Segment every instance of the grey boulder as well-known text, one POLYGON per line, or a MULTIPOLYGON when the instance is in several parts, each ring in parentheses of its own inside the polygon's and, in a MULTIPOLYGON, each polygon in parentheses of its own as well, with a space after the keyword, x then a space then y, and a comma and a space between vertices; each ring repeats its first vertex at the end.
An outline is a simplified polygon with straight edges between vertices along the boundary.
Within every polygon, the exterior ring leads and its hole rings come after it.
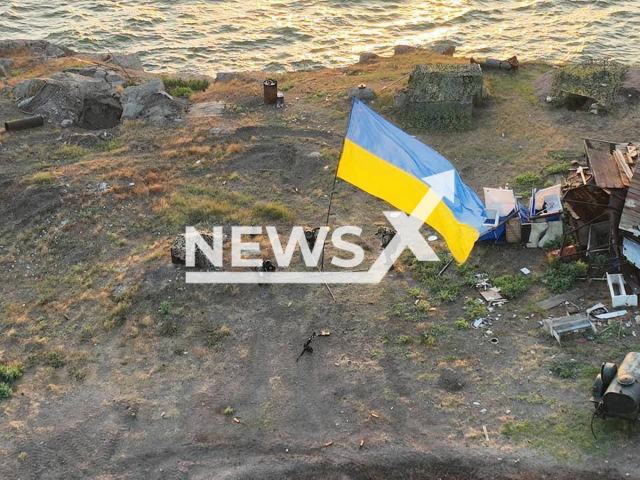
POLYGON ((132 86, 125 89, 122 95, 122 102, 123 108, 122 119, 142 119, 157 123, 182 117, 185 113, 187 105, 186 103, 175 99, 165 92, 164 85, 161 79, 157 78, 140 86, 132 86))

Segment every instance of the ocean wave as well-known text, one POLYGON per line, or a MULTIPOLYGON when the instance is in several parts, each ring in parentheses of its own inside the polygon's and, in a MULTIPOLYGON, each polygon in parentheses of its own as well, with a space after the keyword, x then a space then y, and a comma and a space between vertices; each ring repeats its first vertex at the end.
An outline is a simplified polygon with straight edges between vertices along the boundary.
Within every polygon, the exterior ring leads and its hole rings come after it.
POLYGON ((523 60, 534 59, 561 61, 572 55, 586 55, 616 58, 623 62, 634 63, 640 52, 635 32, 640 24, 640 2, 573 0, 450 0, 423 1, 377 0, 281 0, 259 3, 254 0, 117 0, 57 0, 54 5, 44 5, 41 0, 19 0, 0 4, 0 36, 7 38, 47 38, 78 50, 93 51, 109 49, 139 52, 147 66, 170 70, 220 71, 266 69, 273 70, 302 69, 341 65, 355 61, 358 52, 373 50, 387 53, 395 44, 404 43, 418 45, 445 38, 455 39, 460 54, 500 56, 516 54, 523 60))

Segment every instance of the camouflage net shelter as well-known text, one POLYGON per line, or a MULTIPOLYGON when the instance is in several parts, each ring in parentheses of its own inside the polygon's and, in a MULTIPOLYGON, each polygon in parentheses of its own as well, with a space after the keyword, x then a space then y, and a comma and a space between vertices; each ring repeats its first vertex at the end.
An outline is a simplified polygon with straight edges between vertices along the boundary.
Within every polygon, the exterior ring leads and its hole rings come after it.
POLYGON ((474 98, 481 93, 483 85, 483 79, 481 67, 477 64, 460 65, 448 64, 417 65, 409 78, 408 85, 402 96, 401 108, 404 116, 408 123, 417 128, 432 129, 463 130, 470 126, 474 98))
POLYGON ((609 107, 613 105, 617 94, 622 84, 622 78, 628 67, 615 63, 591 62, 589 63, 568 65, 559 70, 554 77, 551 91, 554 102, 558 106, 566 106, 571 107, 572 103, 578 109, 580 102, 587 102, 590 98, 603 107, 609 107))

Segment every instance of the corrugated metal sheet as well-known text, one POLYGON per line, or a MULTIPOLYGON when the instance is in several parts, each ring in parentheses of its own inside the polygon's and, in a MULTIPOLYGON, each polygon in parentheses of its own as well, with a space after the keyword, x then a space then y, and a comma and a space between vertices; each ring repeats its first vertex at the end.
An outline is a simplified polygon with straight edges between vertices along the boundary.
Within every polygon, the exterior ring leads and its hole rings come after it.
POLYGON ((585 139, 584 142, 587 159, 588 164, 593 175, 596 185, 603 188, 627 188, 630 182, 627 176, 621 170, 619 165, 612 152, 616 144, 604 141, 585 139))
POLYGON ((638 173, 633 175, 627 194, 623 209, 619 227, 622 230, 640 237, 640 169, 638 173))

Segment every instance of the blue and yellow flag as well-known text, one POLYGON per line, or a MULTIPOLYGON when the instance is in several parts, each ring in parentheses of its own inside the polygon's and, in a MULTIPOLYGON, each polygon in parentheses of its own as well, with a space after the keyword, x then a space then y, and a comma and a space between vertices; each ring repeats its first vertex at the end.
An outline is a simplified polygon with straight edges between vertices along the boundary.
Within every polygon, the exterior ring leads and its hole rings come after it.
POLYGON ((443 237, 457 262, 464 263, 470 254, 476 241, 479 237, 486 215, 484 206, 475 193, 463 183, 452 165, 446 158, 381 117, 359 100, 355 98, 337 173, 338 177, 387 202, 406 213, 411 214, 430 189, 439 187, 428 184, 425 179, 434 175, 454 170, 455 197, 443 199, 425 221, 443 237))

